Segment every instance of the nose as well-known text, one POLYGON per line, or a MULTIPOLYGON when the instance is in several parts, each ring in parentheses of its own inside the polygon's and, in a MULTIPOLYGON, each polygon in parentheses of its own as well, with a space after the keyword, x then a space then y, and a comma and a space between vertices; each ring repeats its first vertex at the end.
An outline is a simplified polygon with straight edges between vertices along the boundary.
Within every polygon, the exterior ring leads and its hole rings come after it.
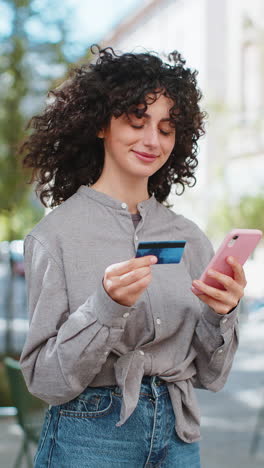
POLYGON ((158 149, 160 145, 159 136, 159 132, 157 128, 153 126, 149 125, 150 126, 146 126, 144 130, 143 142, 146 147, 154 149, 158 149))

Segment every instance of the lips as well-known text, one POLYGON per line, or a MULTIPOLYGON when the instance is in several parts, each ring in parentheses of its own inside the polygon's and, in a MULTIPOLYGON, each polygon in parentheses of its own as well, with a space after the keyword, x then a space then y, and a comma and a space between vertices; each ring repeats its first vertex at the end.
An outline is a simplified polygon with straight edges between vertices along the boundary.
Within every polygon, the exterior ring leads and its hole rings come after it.
POLYGON ((133 150, 134 153, 137 158, 146 162, 152 162, 158 157, 155 155, 142 152, 138 152, 133 150))
POLYGON ((151 158, 155 158, 157 157, 156 155, 143 152, 133 151, 136 153, 142 156, 151 158))

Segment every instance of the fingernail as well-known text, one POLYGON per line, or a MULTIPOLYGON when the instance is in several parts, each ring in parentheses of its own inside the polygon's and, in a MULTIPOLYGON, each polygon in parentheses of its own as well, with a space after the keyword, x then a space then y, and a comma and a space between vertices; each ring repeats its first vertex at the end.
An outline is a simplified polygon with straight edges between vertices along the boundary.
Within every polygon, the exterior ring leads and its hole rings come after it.
POLYGON ((209 269, 208 271, 208 275, 213 275, 214 273, 212 269, 209 269))
POLYGON ((199 295, 202 294, 200 290, 198 290, 192 286, 191 289, 191 290, 195 295, 199 295))
POLYGON ((157 262, 157 257, 151 257, 150 261, 152 262, 150 263, 154 263, 153 264, 157 262))
POLYGON ((234 261, 233 257, 228 257, 228 261, 231 263, 235 262, 234 261))

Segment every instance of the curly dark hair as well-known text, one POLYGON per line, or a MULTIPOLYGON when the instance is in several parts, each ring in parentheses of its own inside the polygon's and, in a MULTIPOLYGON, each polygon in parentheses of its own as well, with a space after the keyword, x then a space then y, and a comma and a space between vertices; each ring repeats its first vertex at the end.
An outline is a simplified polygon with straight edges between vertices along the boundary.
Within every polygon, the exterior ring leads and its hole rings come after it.
POLYGON ((33 130, 20 146, 20 152, 23 156, 22 164, 24 168, 33 168, 30 184, 37 180, 36 193, 40 192, 41 203, 47 207, 45 199, 51 199, 51 208, 60 204, 74 194, 81 185, 93 185, 101 175, 104 162, 104 151, 103 140, 97 136, 99 131, 107 127, 112 116, 118 117, 123 114, 138 113, 138 105, 143 104, 143 112, 147 106, 147 95, 154 93, 157 99, 158 89, 175 102, 170 111, 171 124, 176 126, 176 140, 172 153, 164 165, 148 179, 148 195, 154 194, 159 203, 165 202, 171 190, 172 183, 176 185, 176 192, 179 196, 185 191, 185 185, 192 186, 197 182, 194 172, 197 165, 198 139, 205 133, 203 124, 206 113, 200 111, 198 103, 202 96, 196 80, 197 71, 185 67, 185 61, 179 52, 174 51, 168 55, 168 63, 161 60, 156 52, 132 53, 117 54, 110 46, 102 49, 97 45, 93 45, 90 50, 94 54, 98 53, 98 59, 71 69, 66 80, 61 86, 50 91, 47 95, 52 98, 52 102, 48 102, 43 112, 32 117, 27 126, 33 130))

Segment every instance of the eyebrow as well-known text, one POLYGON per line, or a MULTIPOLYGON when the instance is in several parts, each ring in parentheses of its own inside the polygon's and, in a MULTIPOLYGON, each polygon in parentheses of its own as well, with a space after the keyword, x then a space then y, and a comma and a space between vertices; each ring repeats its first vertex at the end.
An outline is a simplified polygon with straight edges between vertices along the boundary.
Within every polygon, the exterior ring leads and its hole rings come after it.
MULTIPOLYGON (((159 121, 161 122, 165 122, 170 121, 173 119, 169 118, 163 118, 159 121)), ((145 117, 150 118, 151 116, 149 114, 145 113, 143 113, 141 117, 145 117)), ((133 111, 132 113, 134 113, 133 111)))

